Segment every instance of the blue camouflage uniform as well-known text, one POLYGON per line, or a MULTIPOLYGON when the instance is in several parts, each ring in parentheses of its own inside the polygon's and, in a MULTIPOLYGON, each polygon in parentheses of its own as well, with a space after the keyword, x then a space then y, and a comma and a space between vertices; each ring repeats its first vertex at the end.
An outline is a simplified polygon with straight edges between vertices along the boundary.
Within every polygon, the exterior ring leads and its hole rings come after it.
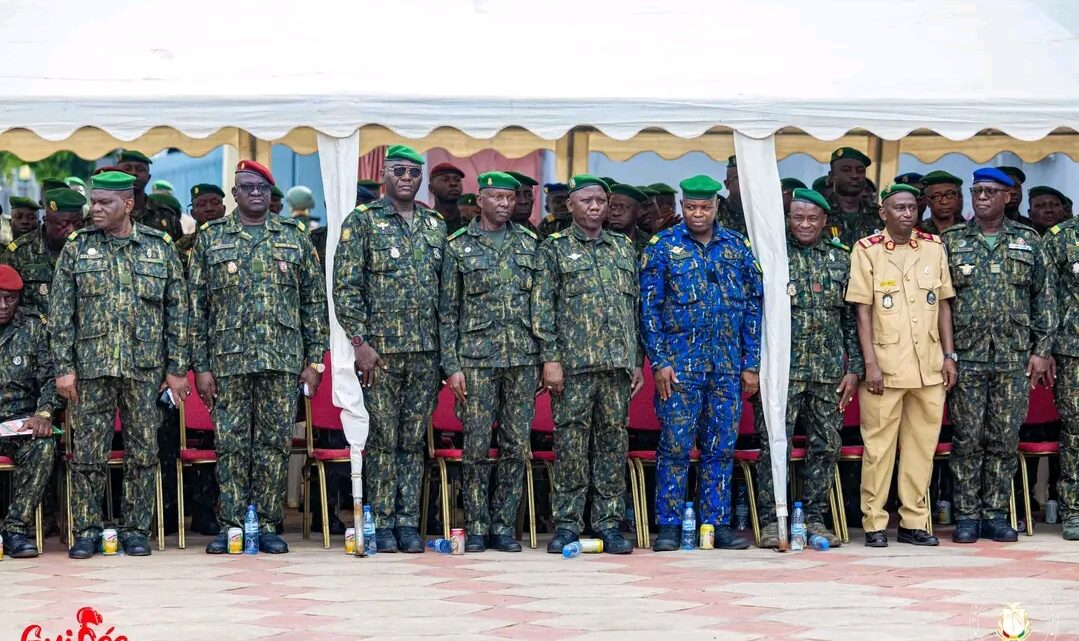
POLYGON ((747 238, 716 223, 711 241, 704 247, 695 240, 683 222, 656 235, 643 252, 641 276, 641 330, 644 346, 654 371, 672 365, 679 381, 668 401, 655 397, 656 413, 662 425, 657 464, 656 499, 657 523, 661 526, 680 525, 690 456, 695 437, 701 452, 699 474, 699 524, 729 524, 732 457, 741 410, 740 372, 759 370, 763 289, 760 269, 747 238))

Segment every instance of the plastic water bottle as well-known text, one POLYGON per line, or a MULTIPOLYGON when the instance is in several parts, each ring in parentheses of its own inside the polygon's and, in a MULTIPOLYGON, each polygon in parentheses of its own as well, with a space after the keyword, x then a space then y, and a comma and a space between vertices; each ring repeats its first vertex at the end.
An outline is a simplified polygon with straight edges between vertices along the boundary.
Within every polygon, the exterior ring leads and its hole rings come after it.
POLYGON ((804 512, 801 501, 794 502, 794 507, 791 518, 791 525, 790 548, 792 552, 799 552, 805 549, 807 541, 807 536, 804 512))
POLYGON ((737 494, 735 510, 735 530, 747 530, 749 527, 749 509, 747 488, 745 484, 739 484, 737 494))
POLYGON ((244 554, 258 554, 259 550, 259 521, 255 506, 250 503, 246 511, 244 519, 244 554))
POLYGON ((428 548, 441 554, 451 554, 453 550, 453 543, 451 540, 443 538, 439 538, 428 542, 428 548))
POLYGON ((688 551, 696 549, 696 517, 692 501, 686 501, 682 522, 682 538, 681 549, 688 551))
POLYGON ((582 553, 583 549, 579 541, 574 541, 564 546, 562 552, 563 557, 567 559, 579 557, 582 553))
POLYGON ((373 514, 370 505, 363 505, 363 526, 364 548, 365 553, 369 556, 377 553, 377 547, 375 537, 375 524, 373 514))
POLYGON ((817 534, 813 534, 809 539, 809 546, 818 551, 826 551, 831 548, 828 539, 821 535, 817 534))

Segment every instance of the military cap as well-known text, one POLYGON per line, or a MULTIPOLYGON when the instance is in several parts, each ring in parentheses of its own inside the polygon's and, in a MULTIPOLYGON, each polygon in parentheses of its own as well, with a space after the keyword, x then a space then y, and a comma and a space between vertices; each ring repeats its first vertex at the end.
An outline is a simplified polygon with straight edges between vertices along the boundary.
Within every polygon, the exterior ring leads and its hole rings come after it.
POLYGON ((396 144, 388 147, 386 153, 385 160, 403 160, 413 162, 422 166, 425 162, 424 157, 414 149, 406 145, 396 144))
POLYGON ((1050 195, 1057 197, 1063 205, 1067 199, 1063 193, 1054 188, 1047 186, 1036 186, 1031 188, 1028 193, 1029 197, 1031 200, 1039 196, 1050 195))
POLYGON ((958 187, 963 184, 963 180, 953 175, 946 171, 940 170, 936 170, 928 173, 923 176, 921 181, 924 187, 940 184, 952 184, 958 187))
POLYGON ((201 183, 193 186, 190 191, 192 201, 198 196, 206 194, 215 194, 223 198, 225 197, 224 191, 216 185, 207 183, 201 183))
POLYGON ((980 182, 995 182, 1010 187, 1015 186, 1015 181, 1003 171, 998 168, 981 168, 974 171, 972 183, 976 184, 980 182))
POLYGON ((648 186, 649 188, 656 192, 656 195, 673 195, 677 194, 677 191, 668 185, 664 183, 654 183, 648 186))
POLYGON ((722 184, 705 175, 698 175, 681 181, 679 185, 682 191, 683 198, 693 200, 706 200, 715 197, 722 188, 722 184))
POLYGON ((600 179, 604 181, 608 186, 608 187, 612 187, 617 184, 618 184, 618 181, 610 177, 602 177, 601 175, 600 179))
POLYGON ((10 195, 8 201, 11 209, 28 209, 37 210, 41 209, 41 205, 32 199, 13 195, 10 195))
POLYGON ((134 150, 122 150, 118 153, 116 163, 131 162, 139 162, 147 165, 152 164, 152 160, 149 157, 142 153, 134 150))
POLYGON ((580 174, 572 177, 567 184, 569 192, 569 194, 589 186, 600 186, 605 192, 610 193, 610 186, 598 177, 586 174, 580 174))
POLYGON ((506 171, 505 173, 511 176, 519 182, 523 186, 531 188, 538 185, 538 181, 522 173, 513 171, 506 171))
POLYGON ((375 193, 379 193, 382 185, 381 181, 362 179, 357 181, 357 186, 362 187, 371 191, 375 193))
POLYGON ((107 171, 96 175, 91 178, 92 189, 96 190, 117 191, 125 191, 134 189, 135 177, 127 173, 120 171, 107 171))
POLYGON ((80 178, 73 176, 68 176, 64 180, 68 187, 80 186, 84 188, 86 187, 86 183, 80 178))
POLYGON ((42 193, 56 189, 68 188, 68 185, 66 181, 58 178, 53 178, 51 177, 42 179, 40 183, 42 193))
POLYGON ((829 212, 831 208, 828 202, 823 195, 816 191, 802 187, 793 189, 792 202, 804 202, 818 206, 825 212, 829 212))
POLYGON ((47 210, 53 212, 75 212, 82 213, 82 209, 88 200, 80 193, 69 188, 59 188, 45 192, 43 196, 44 203, 47 210))
POLYGON ((727 168, 736 168, 737 166, 737 162, 736 155, 732 155, 728 157, 728 161, 727 168))
POLYGON ((649 186, 637 186, 638 191, 639 191, 649 198, 656 197, 657 193, 654 189, 649 186))
POLYGON ((460 205, 473 206, 477 204, 477 194, 473 193, 465 193, 460 196, 457 202, 459 206, 460 205))
POLYGON ((508 173, 496 171, 482 173, 477 177, 478 189, 480 191, 487 189, 498 189, 511 190, 515 191, 521 184, 518 180, 508 173))
POLYGON ((828 175, 824 175, 814 180, 811 186, 813 190, 820 192, 827 186, 828 175))
POLYGON ((782 191, 791 190, 798 188, 805 189, 807 187, 801 180, 794 178, 787 177, 789 178, 782 178, 780 182, 782 191))
POLYGON ((153 190, 163 190, 174 191, 174 187, 169 181, 161 179, 162 180, 156 180, 152 183, 151 188, 153 190))
POLYGON ((275 181, 271 172, 268 168, 252 160, 245 159, 238 161, 235 173, 253 173, 265 179, 271 186, 275 186, 275 181))
POLYGON ((298 185, 289 189, 285 197, 286 202, 292 210, 301 209, 311 210, 315 208, 315 198, 313 193, 310 188, 302 185, 298 185))
POLYGON ((560 193, 564 193, 568 191, 567 186, 563 183, 546 183, 544 186, 544 193, 549 194, 560 193))
POLYGON ((999 166, 998 169, 1016 181, 1021 184, 1026 182, 1027 178, 1025 173, 1020 168, 1013 166, 999 166))
POLYGON ((162 193, 154 193, 147 196, 148 201, 152 202, 159 207, 164 207, 172 211, 177 215, 181 215, 183 211, 183 208, 180 202, 175 197, 170 194, 162 193))
POLYGON ((922 182, 924 176, 916 172, 907 172, 894 177, 894 183, 899 184, 905 184, 910 185, 922 182))
POLYGON ((274 183, 271 187, 271 197, 284 198, 284 192, 277 186, 274 183))
POLYGON ((452 164, 447 162, 443 162, 431 168, 429 174, 432 177, 445 173, 452 173, 457 175, 461 178, 465 177, 464 171, 452 164))
POLYGON ((356 196, 357 200, 371 201, 380 198, 377 192, 372 191, 366 187, 357 184, 356 196))
POLYGON ((840 159, 852 159, 858 161, 867 167, 872 164, 871 159, 863 153, 851 147, 840 147, 832 152, 830 159, 830 162, 834 162, 840 159))
POLYGON ((104 173, 109 172, 123 172, 123 170, 118 167, 114 165, 107 165, 96 168, 92 173, 91 177, 104 173))
POLYGON ((649 197, 638 189, 628 184, 617 183, 609 187, 612 194, 620 194, 631 198, 642 204, 647 201, 649 197))
POLYGON ((892 183, 894 184, 888 186, 880 192, 881 203, 890 197, 899 193, 909 193, 918 198, 921 194, 920 190, 910 185, 892 183))
POLYGON ((11 291, 21 291, 24 285, 21 277, 14 267, 5 264, 0 266, 0 290, 11 291))

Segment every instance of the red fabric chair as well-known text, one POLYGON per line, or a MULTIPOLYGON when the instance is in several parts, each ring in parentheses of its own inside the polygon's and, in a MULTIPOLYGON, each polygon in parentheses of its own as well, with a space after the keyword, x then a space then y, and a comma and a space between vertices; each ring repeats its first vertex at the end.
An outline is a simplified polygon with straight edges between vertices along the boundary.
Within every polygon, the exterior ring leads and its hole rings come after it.
MULTIPOLYGON (((642 548, 650 546, 649 516, 649 505, 645 475, 645 465, 654 466, 657 458, 656 449, 638 449, 627 452, 627 463, 630 482, 631 498, 635 506, 634 512, 637 535, 637 546, 642 548)), ((654 409, 655 389, 654 375, 650 364, 646 359, 642 369, 644 381, 643 386, 639 393, 630 400, 627 430, 631 432, 648 433, 660 433, 661 426, 654 409)), ((699 452, 691 452, 691 461, 699 460, 699 452)))
POLYGON ((187 437, 188 430, 203 432, 214 432, 214 425, 209 409, 195 390, 194 372, 188 372, 187 379, 192 393, 179 405, 179 417, 180 449, 176 464, 177 484, 178 542, 180 550, 186 547, 184 492, 184 468, 199 465, 215 465, 217 461, 217 454, 214 448, 197 448, 188 446, 187 437))
MULTIPOLYGON (((320 482, 320 503, 323 515, 321 529, 324 549, 330 549, 329 510, 326 468, 326 464, 351 464, 351 452, 349 447, 339 448, 316 448, 315 430, 342 431, 341 410, 333 405, 332 366, 330 352, 324 354, 325 371, 320 385, 313 398, 305 400, 304 406, 305 438, 303 438, 305 458, 303 478, 304 484, 304 515, 303 538, 310 539, 312 518, 310 506, 311 494, 311 471, 313 467, 317 471, 320 482)), ((300 439, 294 439, 294 445, 300 439)))
MULTIPOLYGON (((1034 522, 1029 498, 1030 492, 1027 465, 1028 458, 1059 456, 1059 441, 1038 441, 1036 442, 1020 442, 1017 450, 1023 494, 1026 498, 1024 502, 1026 522, 1026 533, 1029 537, 1034 535, 1034 522)), ((1052 390, 1045 387, 1036 387, 1031 392, 1028 404, 1028 411, 1025 423, 1029 425, 1052 423, 1060 420, 1052 390)))
POLYGON ((537 440, 550 444, 550 448, 531 451, 531 462, 527 469, 526 480, 528 494, 530 521, 530 545, 534 550, 537 546, 535 506, 536 502, 535 497, 534 466, 538 463, 544 467, 550 490, 549 495, 553 494, 553 464, 555 460, 555 454, 553 448, 554 423, 550 395, 544 392, 536 396, 534 419, 530 431, 540 436, 537 440))

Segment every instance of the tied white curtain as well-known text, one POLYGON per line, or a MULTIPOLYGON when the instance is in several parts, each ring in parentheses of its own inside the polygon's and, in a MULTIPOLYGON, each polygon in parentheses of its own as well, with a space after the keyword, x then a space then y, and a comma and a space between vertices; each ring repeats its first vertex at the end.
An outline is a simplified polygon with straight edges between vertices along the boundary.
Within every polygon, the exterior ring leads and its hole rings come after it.
POLYGON ((332 369, 333 404, 340 409, 344 433, 350 446, 352 487, 358 529, 362 527, 362 452, 369 432, 369 416, 364 404, 363 391, 355 372, 353 347, 336 317, 333 295, 333 276, 335 252, 344 218, 354 208, 359 160, 359 130, 347 137, 339 138, 317 133, 317 143, 326 204, 328 233, 325 258, 332 369))
MULTIPOLYGON (((749 236, 764 274, 764 310, 760 380, 760 393, 769 439, 772 474, 774 483, 776 512, 780 525, 785 525, 787 513, 787 443, 785 426, 791 342, 790 299, 785 290, 790 277, 787 250, 787 234, 773 136, 761 139, 755 139, 734 131, 734 138, 741 195, 749 236)), ((780 535, 785 539, 785 527, 781 527, 780 535)))

